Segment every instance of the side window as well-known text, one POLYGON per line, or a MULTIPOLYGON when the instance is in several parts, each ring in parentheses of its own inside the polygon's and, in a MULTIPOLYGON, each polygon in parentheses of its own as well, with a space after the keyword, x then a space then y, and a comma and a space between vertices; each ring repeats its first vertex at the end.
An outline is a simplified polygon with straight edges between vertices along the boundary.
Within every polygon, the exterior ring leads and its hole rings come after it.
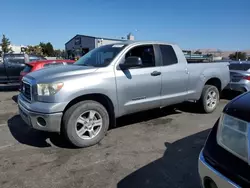
POLYGON ((168 45, 159 45, 162 56, 163 67, 164 66, 166 66, 178 63, 178 60, 174 50, 172 46, 168 45))
POLYGON ((7 58, 7 62, 10 64, 17 64, 15 65, 25 64, 24 58, 7 58))
POLYGON ((153 45, 144 45, 142 46, 138 46, 133 48, 129 51, 126 53, 125 58, 125 59, 132 56, 140 57, 142 61, 143 67, 154 67, 155 65, 155 57, 153 45))

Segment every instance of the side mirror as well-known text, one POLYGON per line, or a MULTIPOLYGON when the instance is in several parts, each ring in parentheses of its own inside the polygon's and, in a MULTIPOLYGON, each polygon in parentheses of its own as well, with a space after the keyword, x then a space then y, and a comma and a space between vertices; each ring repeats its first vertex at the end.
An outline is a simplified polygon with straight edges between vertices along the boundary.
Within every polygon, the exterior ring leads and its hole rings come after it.
POLYGON ((124 63, 119 65, 121 69, 126 69, 134 67, 141 67, 142 65, 142 61, 140 57, 132 56, 130 57, 128 57, 125 61, 124 63))

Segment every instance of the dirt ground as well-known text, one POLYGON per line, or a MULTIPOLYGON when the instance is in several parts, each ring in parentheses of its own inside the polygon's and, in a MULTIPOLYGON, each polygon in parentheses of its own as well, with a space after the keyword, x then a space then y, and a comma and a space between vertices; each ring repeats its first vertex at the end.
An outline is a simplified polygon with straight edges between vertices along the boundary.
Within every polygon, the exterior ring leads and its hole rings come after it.
POLYGON ((187 103, 177 106, 153 110, 123 117, 117 120, 117 128, 110 130, 105 138, 98 145, 83 149, 77 149, 72 147, 59 135, 50 133, 42 132, 31 129, 24 124, 17 112, 16 96, 17 92, 7 91, 9 92, 0 92, 0 188, 12 188, 17 187, 24 188, 67 188, 71 187, 96 188, 134 188, 158 188, 163 187, 180 188, 192 188, 199 187, 199 179, 197 165, 199 153, 203 146, 210 129, 219 117, 223 107, 227 104, 228 100, 223 99, 214 113, 210 114, 200 114, 193 103, 187 103))

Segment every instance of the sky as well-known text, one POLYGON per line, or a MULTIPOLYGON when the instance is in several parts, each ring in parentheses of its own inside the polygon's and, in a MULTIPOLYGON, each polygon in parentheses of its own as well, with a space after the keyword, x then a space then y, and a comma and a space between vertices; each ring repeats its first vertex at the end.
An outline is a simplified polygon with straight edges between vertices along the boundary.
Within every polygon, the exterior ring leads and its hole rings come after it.
POLYGON ((130 31, 134 35, 136 40, 154 40, 175 43, 179 44, 182 49, 194 49, 209 48, 225 50, 250 50, 250 0, 172 0, 77 0, 45 0, 41 1, 33 0, 2 0, 0 4, 1 21, 0 24, 0 34, 4 34, 10 39, 13 44, 20 45, 34 45, 40 42, 51 42, 55 48, 64 49, 65 43, 77 34, 114 38, 126 36, 130 31))

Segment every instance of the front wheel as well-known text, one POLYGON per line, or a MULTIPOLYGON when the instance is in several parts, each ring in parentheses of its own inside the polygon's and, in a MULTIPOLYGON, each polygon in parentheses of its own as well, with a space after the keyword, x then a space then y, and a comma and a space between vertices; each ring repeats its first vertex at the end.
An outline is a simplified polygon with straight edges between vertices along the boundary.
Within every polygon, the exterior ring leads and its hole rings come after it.
POLYGON ((104 106, 99 103, 95 101, 83 101, 74 105, 67 110, 64 115, 63 120, 63 130, 66 136, 70 142, 74 145, 78 147, 86 147, 94 145, 101 141, 105 135, 108 129, 109 125, 109 115, 107 111, 104 106))
POLYGON ((205 113, 212 113, 216 108, 219 102, 220 96, 219 92, 217 88, 218 87, 216 87, 212 85, 205 85, 203 89, 201 97, 200 102, 202 108, 205 113))

